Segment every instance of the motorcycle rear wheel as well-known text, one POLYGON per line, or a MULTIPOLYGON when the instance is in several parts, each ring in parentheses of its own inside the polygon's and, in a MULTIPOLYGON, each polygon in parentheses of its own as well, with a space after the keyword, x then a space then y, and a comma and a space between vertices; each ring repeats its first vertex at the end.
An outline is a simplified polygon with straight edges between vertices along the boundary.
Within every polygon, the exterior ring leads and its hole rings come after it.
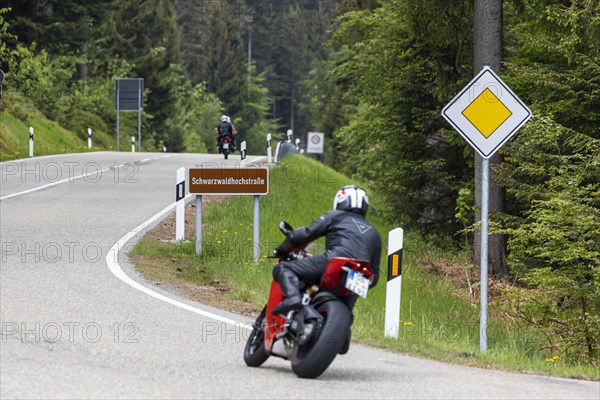
POLYGON ((247 341, 244 351, 244 360, 248 367, 258 367, 264 363, 269 357, 269 356, 266 352, 264 345, 264 321, 266 313, 266 308, 264 308, 262 312, 255 322, 254 327, 247 341))
POLYGON ((330 365, 343 346, 348 335, 351 323, 351 313, 347 306, 339 301, 328 301, 317 308, 317 310, 324 318, 323 324, 315 336, 307 343, 301 346, 296 347, 291 358, 293 371, 298 376, 302 378, 315 378, 321 375, 330 365))

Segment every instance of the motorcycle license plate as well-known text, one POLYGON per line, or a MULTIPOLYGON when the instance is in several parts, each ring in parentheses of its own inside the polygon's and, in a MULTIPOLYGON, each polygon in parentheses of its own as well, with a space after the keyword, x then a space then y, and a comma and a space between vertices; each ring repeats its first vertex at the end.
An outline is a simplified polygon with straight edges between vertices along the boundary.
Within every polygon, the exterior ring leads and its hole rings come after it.
POLYGON ((223 149, 229 149, 229 143, 223 143, 223 149))
POLYGON ((368 291, 370 281, 361 274, 354 271, 349 271, 347 279, 345 285, 346 288, 360 296, 366 299, 368 291))

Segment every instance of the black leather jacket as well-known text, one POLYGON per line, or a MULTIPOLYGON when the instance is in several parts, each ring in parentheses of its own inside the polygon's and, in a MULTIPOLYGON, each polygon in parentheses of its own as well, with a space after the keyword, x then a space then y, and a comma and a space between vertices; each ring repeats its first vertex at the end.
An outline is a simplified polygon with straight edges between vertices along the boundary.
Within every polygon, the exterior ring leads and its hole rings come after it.
POLYGON ((380 261, 382 246, 381 237, 375 228, 361 215, 351 212, 334 210, 326 213, 313 222, 309 227, 303 227, 296 229, 289 234, 284 242, 276 249, 278 254, 287 252, 298 246, 315 240, 320 237, 325 236, 326 240, 326 254, 328 258, 339 257, 345 257, 357 259, 368 260, 375 275, 372 287, 376 285, 379 278, 380 261))
POLYGON ((233 125, 228 122, 222 121, 217 128, 217 133, 219 137, 228 136, 232 138, 233 138, 233 125))

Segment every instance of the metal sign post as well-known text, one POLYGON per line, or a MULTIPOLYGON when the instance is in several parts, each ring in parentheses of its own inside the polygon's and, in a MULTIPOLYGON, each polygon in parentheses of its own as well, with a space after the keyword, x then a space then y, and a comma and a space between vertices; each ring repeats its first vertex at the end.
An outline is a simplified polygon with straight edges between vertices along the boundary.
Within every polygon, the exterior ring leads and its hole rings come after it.
POLYGON ((260 257, 259 253, 260 247, 260 195, 256 195, 254 198, 254 219, 253 224, 254 222, 253 228, 254 226, 253 255, 254 261, 258 261, 259 257, 260 257))
POLYGON ((484 353, 487 349, 488 291, 488 232, 489 158, 517 132, 532 116, 531 112, 527 107, 494 72, 487 64, 478 75, 456 96, 442 109, 442 115, 458 132, 483 158, 482 163, 481 235, 480 284, 481 289, 480 308, 480 351, 484 353))
POLYGON ((202 195, 200 194, 196 196, 196 240, 195 247, 196 255, 200 255, 202 247, 202 195))
POLYGON ((116 125, 117 130, 116 134, 117 138, 117 152, 121 151, 120 150, 120 96, 120 85, 118 84, 119 80, 115 81, 116 87, 116 114, 117 112, 116 121, 116 125))
POLYGON ((144 94, 144 81, 142 78, 142 81, 140 85, 138 85, 138 151, 142 152, 142 111, 144 108, 144 102, 143 98, 144 94))
POLYGON ((489 159, 483 157, 482 162, 482 186, 481 211, 480 268, 480 351, 484 353, 487 349, 487 335, 488 313, 488 215, 489 193, 489 159))

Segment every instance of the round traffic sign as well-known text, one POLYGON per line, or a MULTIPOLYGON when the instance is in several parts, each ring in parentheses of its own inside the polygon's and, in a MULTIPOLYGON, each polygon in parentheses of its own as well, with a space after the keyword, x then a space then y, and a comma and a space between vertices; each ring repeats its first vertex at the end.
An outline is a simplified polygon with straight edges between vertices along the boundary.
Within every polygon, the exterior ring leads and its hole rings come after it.
POLYGON ((321 140, 319 135, 313 135, 311 138, 311 142, 316 145, 318 145, 320 143, 320 139, 321 140))

